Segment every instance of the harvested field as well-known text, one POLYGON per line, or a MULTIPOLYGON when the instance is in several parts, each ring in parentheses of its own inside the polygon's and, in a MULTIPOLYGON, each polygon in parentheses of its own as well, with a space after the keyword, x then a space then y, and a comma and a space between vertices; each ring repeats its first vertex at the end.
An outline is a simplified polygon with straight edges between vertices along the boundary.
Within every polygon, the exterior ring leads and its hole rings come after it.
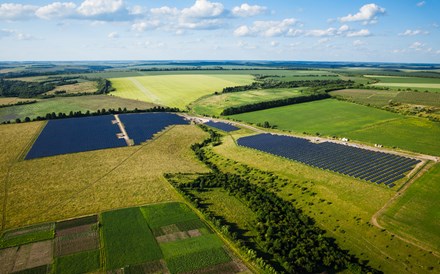
POLYGON ((75 227, 68 228, 56 231, 56 237, 66 236, 69 235, 86 232, 94 230, 93 229, 93 224, 85 224, 87 225, 83 225, 75 227))
POLYGON ((87 231, 82 233, 72 234, 61 237, 55 237, 55 252, 56 256, 64 256, 84 251, 87 251, 99 248, 99 236, 97 231, 87 231))
POLYGON ((45 265, 51 264, 53 255, 52 248, 52 240, 49 240, 40 242, 23 245, 19 247, 14 247, 0 250, 0 267, 1 273, 7 273, 16 272, 45 265))
POLYGON ((156 237, 156 241, 159 243, 165 243, 170 242, 191 238, 202 236, 202 233, 197 229, 193 229, 195 230, 183 231, 174 232, 166 234, 156 237))

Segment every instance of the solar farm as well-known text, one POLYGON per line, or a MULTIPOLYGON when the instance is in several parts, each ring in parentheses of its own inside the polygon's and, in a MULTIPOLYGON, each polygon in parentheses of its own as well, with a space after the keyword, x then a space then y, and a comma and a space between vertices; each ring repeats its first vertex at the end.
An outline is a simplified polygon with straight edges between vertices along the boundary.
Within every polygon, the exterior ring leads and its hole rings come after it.
POLYGON ((136 114, 128 114, 118 115, 126 130, 128 136, 124 136, 118 123, 114 115, 97 116, 56 120, 50 120, 45 127, 24 159, 32 159, 57 155, 111 148, 127 146, 127 144, 123 137, 133 140, 134 144, 137 145, 150 139, 157 133, 172 125, 176 125, 189 124, 182 117, 171 113, 140 113, 136 114))
POLYGON ((214 128, 227 132, 231 132, 234 131, 239 130, 239 128, 227 123, 221 122, 220 122, 209 121, 204 124, 214 128))
POLYGON ((332 171, 377 184, 382 184, 391 188, 395 186, 395 182, 405 177, 405 173, 413 169, 416 164, 420 162, 419 160, 382 152, 368 150, 350 146, 329 142, 317 143, 313 143, 306 139, 287 136, 267 134, 259 134, 238 139, 237 143, 241 146, 255 149, 292 160, 300 162, 315 167, 332 171))

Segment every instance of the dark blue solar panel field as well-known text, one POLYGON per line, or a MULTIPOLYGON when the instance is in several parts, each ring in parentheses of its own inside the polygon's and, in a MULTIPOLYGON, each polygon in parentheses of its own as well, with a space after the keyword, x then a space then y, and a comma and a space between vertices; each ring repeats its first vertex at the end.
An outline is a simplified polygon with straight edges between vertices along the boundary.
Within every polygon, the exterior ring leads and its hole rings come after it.
POLYGON ((319 168, 329 170, 378 184, 383 184, 389 187, 395 186, 394 182, 404 177, 406 172, 411 171, 420 160, 418 160, 392 154, 368 150, 329 142, 325 142, 317 144, 311 142, 305 139, 287 136, 264 134, 259 134, 238 139, 237 143, 241 146, 255 149, 302 163, 319 168))
POLYGON ((116 134, 120 132, 118 125, 111 123, 114 118, 112 114, 103 116, 76 118, 53 120, 49 121, 24 159, 31 159, 49 156, 79 152, 126 146, 125 140, 117 138, 116 134))
POLYGON ((130 139, 133 139, 135 144, 137 145, 150 139, 154 136, 153 135, 164 129, 168 126, 173 125, 182 125, 189 124, 189 122, 185 120, 180 116, 175 114, 169 113, 140 113, 138 114, 127 114, 119 115, 120 120, 124 125, 128 135, 130 139))
POLYGON ((222 130, 226 132, 230 132, 232 131, 239 130, 239 128, 229 124, 221 122, 217 122, 209 121, 204 124, 221 130, 222 130))

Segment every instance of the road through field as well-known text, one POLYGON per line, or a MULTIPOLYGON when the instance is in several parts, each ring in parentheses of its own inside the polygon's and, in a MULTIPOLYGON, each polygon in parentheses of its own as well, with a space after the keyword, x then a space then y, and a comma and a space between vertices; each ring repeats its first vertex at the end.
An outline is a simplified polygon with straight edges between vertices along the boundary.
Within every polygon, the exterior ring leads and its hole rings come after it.
POLYGON ((148 97, 150 98, 153 103, 157 104, 161 104, 161 102, 159 98, 153 93, 143 86, 136 78, 132 77, 128 78, 134 85, 148 97))

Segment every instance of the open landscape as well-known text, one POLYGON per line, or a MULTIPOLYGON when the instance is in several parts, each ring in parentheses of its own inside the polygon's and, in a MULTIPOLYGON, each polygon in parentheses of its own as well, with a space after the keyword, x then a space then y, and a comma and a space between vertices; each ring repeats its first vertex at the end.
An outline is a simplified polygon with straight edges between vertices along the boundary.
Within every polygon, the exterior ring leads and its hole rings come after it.
POLYGON ((87 273, 211 274, 224 273, 348 273, 423 274, 440 273, 440 68, 437 13, 440 4, 435 1, 402 1, 380 0, 370 3, 311 1, 234 2, 217 0, 155 1, 147 4, 139 0, 74 0, 70 2, 22 1, 0 3, 0 273, 72 274, 87 273))

